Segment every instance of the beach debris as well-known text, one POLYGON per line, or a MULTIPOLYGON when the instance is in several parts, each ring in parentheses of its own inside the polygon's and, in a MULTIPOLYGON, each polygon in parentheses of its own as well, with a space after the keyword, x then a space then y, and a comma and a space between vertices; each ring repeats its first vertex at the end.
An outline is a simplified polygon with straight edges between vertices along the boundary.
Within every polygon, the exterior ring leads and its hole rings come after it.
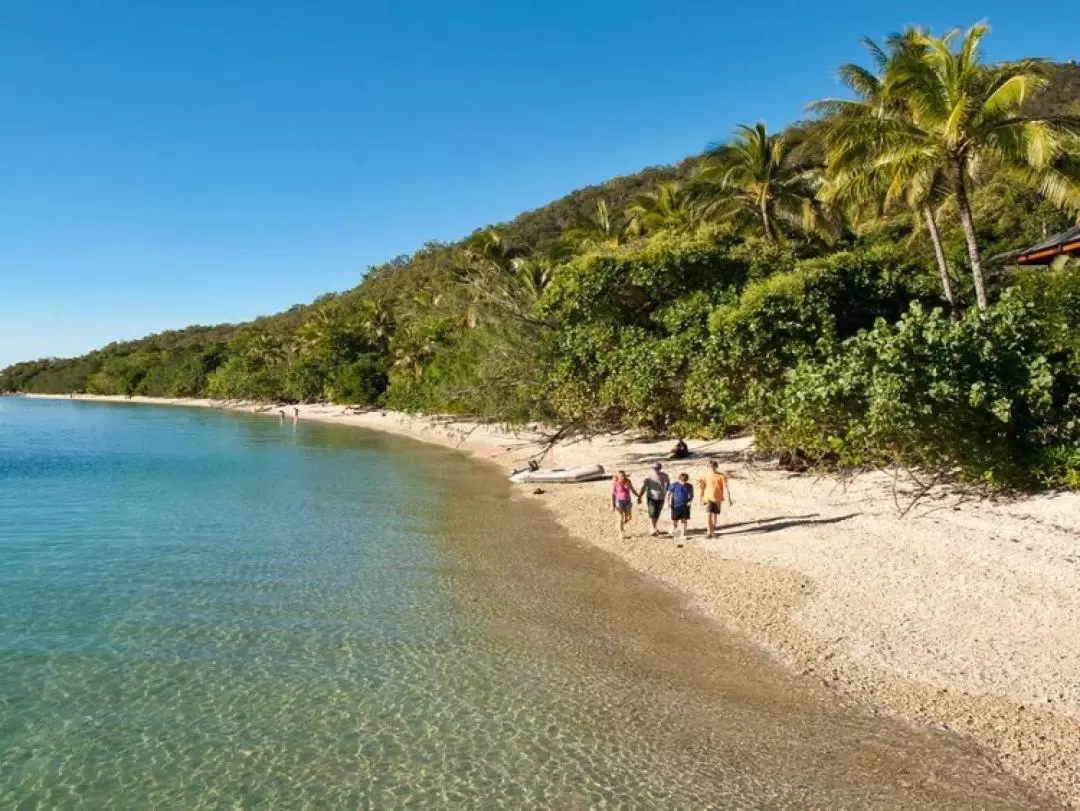
POLYGON ((547 492, 543 489, 541 488, 537 488, 532 491, 533 496, 534 495, 542 495, 546 493, 547 492))

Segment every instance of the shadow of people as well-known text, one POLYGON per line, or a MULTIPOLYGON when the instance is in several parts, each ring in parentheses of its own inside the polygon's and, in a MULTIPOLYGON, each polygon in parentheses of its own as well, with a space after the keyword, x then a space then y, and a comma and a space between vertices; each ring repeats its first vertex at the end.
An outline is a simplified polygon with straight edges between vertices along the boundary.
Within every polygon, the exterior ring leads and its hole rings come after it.
POLYGON ((719 534, 728 535, 772 533, 799 526, 819 525, 823 526, 835 524, 857 517, 860 513, 849 514, 830 518, 792 517, 781 519, 768 519, 761 522, 746 522, 755 524, 732 532, 729 527, 718 527, 719 534))
POLYGON ((718 528, 722 530, 730 530, 742 527, 752 527, 775 522, 792 521, 803 521, 810 519, 817 518, 820 513, 810 513, 812 514, 789 516, 779 516, 768 518, 751 520, 727 524, 720 524, 718 528))

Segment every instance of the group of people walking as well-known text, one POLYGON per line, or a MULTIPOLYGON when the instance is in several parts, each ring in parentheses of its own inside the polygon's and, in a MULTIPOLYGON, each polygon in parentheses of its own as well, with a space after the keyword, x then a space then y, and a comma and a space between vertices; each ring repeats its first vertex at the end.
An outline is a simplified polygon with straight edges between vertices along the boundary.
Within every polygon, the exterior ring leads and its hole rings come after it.
MULTIPOLYGON (((673 536, 685 538, 695 492, 687 473, 681 473, 674 482, 663 472, 662 463, 655 462, 643 480, 640 488, 636 488, 624 470, 619 470, 612 480, 612 506, 618 517, 619 537, 625 537, 627 526, 632 519, 634 498, 640 504, 645 499, 652 528, 651 536, 660 536, 659 522, 665 506, 670 508, 673 536)), ((698 492, 701 503, 706 509, 708 538, 715 537, 717 521, 723 501, 733 505, 727 478, 720 470, 717 461, 710 461, 707 472, 698 481, 698 492)))

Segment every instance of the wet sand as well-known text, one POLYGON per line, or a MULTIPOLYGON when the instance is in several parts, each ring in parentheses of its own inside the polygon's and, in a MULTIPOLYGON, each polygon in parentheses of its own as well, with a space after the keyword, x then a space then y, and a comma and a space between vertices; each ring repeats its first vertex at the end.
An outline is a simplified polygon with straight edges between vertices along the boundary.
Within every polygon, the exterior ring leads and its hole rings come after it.
MULTIPOLYGON (((966 502, 944 493, 920 503, 906 518, 899 519, 889 477, 866 476, 848 487, 747 462, 745 441, 705 444, 689 442, 699 458, 669 465, 671 474, 686 469, 696 481, 706 457, 718 458, 731 478, 736 507, 724 515, 719 539, 704 539, 702 510, 695 507, 691 538, 680 549, 671 538, 649 538, 646 518, 636 514, 630 539, 617 538, 605 482, 571 486, 545 485, 541 496, 521 487, 522 496, 545 506, 575 539, 613 554, 637 571, 673 588, 694 611, 681 611, 684 625, 701 613, 764 648, 802 683, 813 683, 833 700, 844 699, 932 730, 949 730, 992 752, 1004 770, 1064 797, 1074 807, 1080 807, 1080 556, 1080 498, 1068 493, 1009 502, 966 502)), ((378 412, 352 413, 338 406, 300 406, 300 419, 358 426, 456 447, 506 468, 520 466, 536 452, 536 436, 508 434, 489 427, 378 412)), ((553 463, 564 466, 598 462, 610 469, 624 467, 638 482, 651 461, 664 455, 670 445, 608 438, 555 447, 553 463)), ((226 406, 211 401, 152 401, 194 406, 226 406)), ((251 413, 251 404, 227 404, 251 413)))
MULTIPOLYGON (((574 538, 551 521, 551 514, 536 502, 522 503, 484 466, 452 473, 464 496, 444 517, 443 526, 463 571, 458 599, 470 607, 485 603, 493 607, 490 633, 513 661, 513 648, 524 640, 530 649, 556 652, 545 664, 557 673, 551 726, 572 725, 583 716, 605 719, 596 728, 597 741, 626 738, 651 752, 651 774, 637 779, 664 781, 697 793, 698 807, 843 808, 1057 808, 1057 801, 1006 773, 981 748, 956 735, 876 716, 810 678, 796 674, 740 634, 718 626, 678 591, 630 567, 618 557, 574 538), (589 703, 602 695, 607 708, 590 712, 589 703), (490 518, 477 533, 477 506, 490 518)), ((531 691, 544 679, 510 668, 503 688, 531 691)), ((677 800, 656 795, 656 807, 683 807, 677 800)))

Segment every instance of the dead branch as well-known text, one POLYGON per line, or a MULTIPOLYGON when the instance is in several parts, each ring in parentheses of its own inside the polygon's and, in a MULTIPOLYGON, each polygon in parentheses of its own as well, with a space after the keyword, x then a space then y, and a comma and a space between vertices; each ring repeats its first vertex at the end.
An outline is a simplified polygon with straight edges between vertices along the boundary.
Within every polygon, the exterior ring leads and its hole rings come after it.
POLYGON ((916 495, 903 510, 898 517, 902 519, 937 485, 943 474, 940 471, 934 474, 934 477, 924 485, 912 471, 907 470, 908 474, 920 489, 916 495))
POLYGON ((459 448, 469 440, 474 432, 480 427, 480 423, 473 423, 467 431, 460 432, 458 441, 455 447, 459 448))

